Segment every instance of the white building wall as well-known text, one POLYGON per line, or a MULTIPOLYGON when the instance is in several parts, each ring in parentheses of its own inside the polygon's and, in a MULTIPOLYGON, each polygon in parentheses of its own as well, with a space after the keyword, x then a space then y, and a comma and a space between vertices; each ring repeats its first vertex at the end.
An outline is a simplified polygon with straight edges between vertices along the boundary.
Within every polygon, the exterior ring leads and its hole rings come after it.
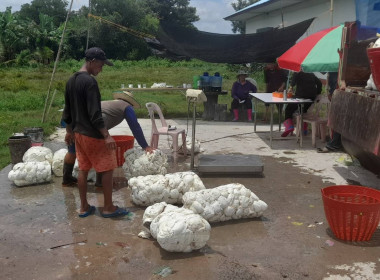
MULTIPOLYGON (((306 36, 331 26, 330 0, 309 0, 283 9, 284 26, 286 27, 311 18, 316 17, 312 24, 304 36, 306 36)), ((255 33, 258 29, 268 27, 276 27, 282 24, 281 10, 277 10, 254 17, 246 22, 246 33, 255 33)), ((356 20, 355 7, 355 0, 334 0, 333 22, 333 26, 343 23, 347 21, 352 21, 356 20)))

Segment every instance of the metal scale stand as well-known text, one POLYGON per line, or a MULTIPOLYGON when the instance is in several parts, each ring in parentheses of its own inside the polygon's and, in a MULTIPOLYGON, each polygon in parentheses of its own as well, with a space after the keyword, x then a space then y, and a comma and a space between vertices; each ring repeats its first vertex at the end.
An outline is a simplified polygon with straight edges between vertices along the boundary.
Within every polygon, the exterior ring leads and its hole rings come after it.
MULTIPOLYGON (((237 155, 231 154, 229 155, 200 155, 198 165, 197 172, 204 174, 208 173, 211 174, 228 174, 235 173, 233 174, 252 175, 261 175, 264 170, 264 166, 259 156, 255 155, 237 155)), ((193 111, 192 134, 191 160, 190 169, 195 172, 194 161, 195 133, 196 121, 196 103, 200 103, 206 101, 207 99, 202 90, 187 90, 186 95, 189 103, 193 103, 193 111)))
POLYGON ((191 156, 191 160, 190 169, 195 172, 194 162, 195 153, 194 155, 195 146, 195 137, 196 117, 196 105, 197 103, 201 103, 207 101, 207 98, 202 90, 200 90, 188 89, 186 92, 186 96, 189 103, 192 103, 193 107, 193 111, 192 130, 192 137, 191 156))

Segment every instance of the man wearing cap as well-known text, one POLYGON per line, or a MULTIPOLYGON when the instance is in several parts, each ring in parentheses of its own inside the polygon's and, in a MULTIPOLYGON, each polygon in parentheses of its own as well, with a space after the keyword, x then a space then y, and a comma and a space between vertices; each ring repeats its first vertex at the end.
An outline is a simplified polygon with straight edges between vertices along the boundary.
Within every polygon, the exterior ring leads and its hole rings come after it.
POLYGON ((65 142, 70 146, 75 140, 76 150, 79 165, 78 184, 81 204, 79 214, 81 218, 94 214, 96 208, 88 204, 87 197, 87 178, 89 170, 93 167, 98 173, 102 173, 102 178, 104 201, 102 216, 106 218, 111 217, 120 216, 128 214, 128 210, 114 205, 112 200, 113 174, 113 169, 117 167, 116 154, 116 144, 114 140, 110 135, 105 125, 101 110, 101 97, 97 82, 93 76, 97 76, 102 70, 104 63, 110 66, 114 65, 106 58, 104 51, 96 47, 88 49, 85 53, 85 62, 79 71, 72 75, 66 84, 65 99, 65 106, 62 117, 63 120, 66 124, 66 131, 65 142))
MULTIPOLYGON (((106 127, 108 130, 120 124, 125 118, 131 130, 134 137, 143 150, 144 150, 148 153, 152 153, 155 149, 148 145, 135 113, 134 108, 141 108, 140 104, 134 99, 133 94, 125 91, 126 92, 118 92, 113 94, 114 100, 101 101, 102 116, 104 120, 106 127)), ((72 186, 76 184, 76 178, 72 176, 73 169, 76 158, 75 144, 68 147, 68 152, 64 159, 64 168, 62 186, 72 186)), ((101 173, 96 173, 96 178, 95 187, 102 187, 102 177, 101 173)))
POLYGON ((231 105, 231 109, 233 110, 234 117, 233 121, 238 121, 239 117, 239 105, 244 104, 247 110, 248 121, 252 121, 252 107, 251 96, 248 94, 251 92, 255 93, 257 90, 256 86, 250 82, 246 80, 248 74, 246 71, 240 70, 237 75, 237 81, 233 84, 232 88, 231 93, 233 100, 231 105))

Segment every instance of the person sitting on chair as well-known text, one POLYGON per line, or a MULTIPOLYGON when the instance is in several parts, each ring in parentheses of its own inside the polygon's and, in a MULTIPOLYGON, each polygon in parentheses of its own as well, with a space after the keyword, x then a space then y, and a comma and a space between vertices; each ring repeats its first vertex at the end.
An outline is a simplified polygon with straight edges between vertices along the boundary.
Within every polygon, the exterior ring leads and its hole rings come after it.
MULTIPOLYGON (((318 148, 317 151, 319 153, 324 153, 335 152, 343 149, 342 143, 341 140, 341 134, 333 130, 331 140, 327 142, 326 146, 322 148, 318 148)), ((328 97, 331 103, 332 97, 335 91, 338 87, 338 73, 336 72, 329 72, 328 77, 328 90, 329 92, 328 97)))
POLYGON ((251 99, 252 97, 248 94, 251 92, 255 93, 257 90, 256 86, 250 82, 246 80, 248 74, 246 71, 240 70, 237 75, 238 80, 234 83, 232 87, 231 93, 233 100, 231 106, 233 111, 234 117, 233 121, 238 121, 239 117, 239 105, 244 104, 247 110, 248 121, 252 122, 252 104, 251 99))
MULTIPOLYGON (((295 98, 299 98, 310 99, 314 101, 317 96, 321 93, 322 88, 322 84, 320 80, 312 73, 306 73, 302 71, 295 73, 294 72, 291 83, 291 86, 288 91, 292 93, 294 85, 296 87, 295 98)), ((294 131, 293 118, 293 114, 298 110, 298 104, 291 103, 287 105, 285 111, 285 119, 284 123, 285 131, 281 135, 281 137, 285 137, 294 131)), ((303 113, 306 113, 308 109, 313 103, 305 103, 303 109, 303 113)))

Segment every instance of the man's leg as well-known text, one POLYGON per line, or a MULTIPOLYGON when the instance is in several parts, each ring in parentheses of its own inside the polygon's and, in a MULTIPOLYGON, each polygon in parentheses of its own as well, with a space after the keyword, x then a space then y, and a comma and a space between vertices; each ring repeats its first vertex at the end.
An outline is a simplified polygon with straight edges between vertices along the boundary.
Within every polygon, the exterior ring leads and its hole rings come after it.
POLYGON ((288 104, 285 110, 285 119, 283 125, 284 123, 285 130, 281 135, 281 137, 286 137, 291 133, 294 131, 293 117, 293 113, 298 109, 298 105, 296 104, 288 104))
POLYGON ((88 210, 89 206, 87 199, 87 183, 88 171, 83 171, 79 170, 78 177, 78 186, 80 197, 81 204, 80 211, 82 213, 86 212, 88 210))
POLYGON ((62 185, 65 186, 73 186, 77 183, 77 179, 74 177, 72 175, 73 170, 76 158, 75 144, 73 144, 68 147, 68 151, 65 156, 64 158, 63 173, 62 185))
POLYGON ((326 148, 330 150, 338 150, 342 148, 341 139, 341 134, 337 132, 333 131, 332 139, 326 144, 326 148))
POLYGON ((113 170, 109 170, 101 173, 102 179, 103 190, 104 198, 104 203, 103 214, 107 214, 115 212, 117 208, 118 207, 113 205, 112 197, 113 181, 113 170))
POLYGON ((234 116, 233 120, 231 121, 238 121, 239 117, 239 104, 238 100, 234 99, 233 100, 231 104, 231 108, 233 112, 234 116))
POLYGON ((245 99, 245 106, 247 110, 247 118, 248 122, 252 122, 252 108, 253 108, 252 104, 252 100, 250 98, 246 98, 248 99, 245 99))

